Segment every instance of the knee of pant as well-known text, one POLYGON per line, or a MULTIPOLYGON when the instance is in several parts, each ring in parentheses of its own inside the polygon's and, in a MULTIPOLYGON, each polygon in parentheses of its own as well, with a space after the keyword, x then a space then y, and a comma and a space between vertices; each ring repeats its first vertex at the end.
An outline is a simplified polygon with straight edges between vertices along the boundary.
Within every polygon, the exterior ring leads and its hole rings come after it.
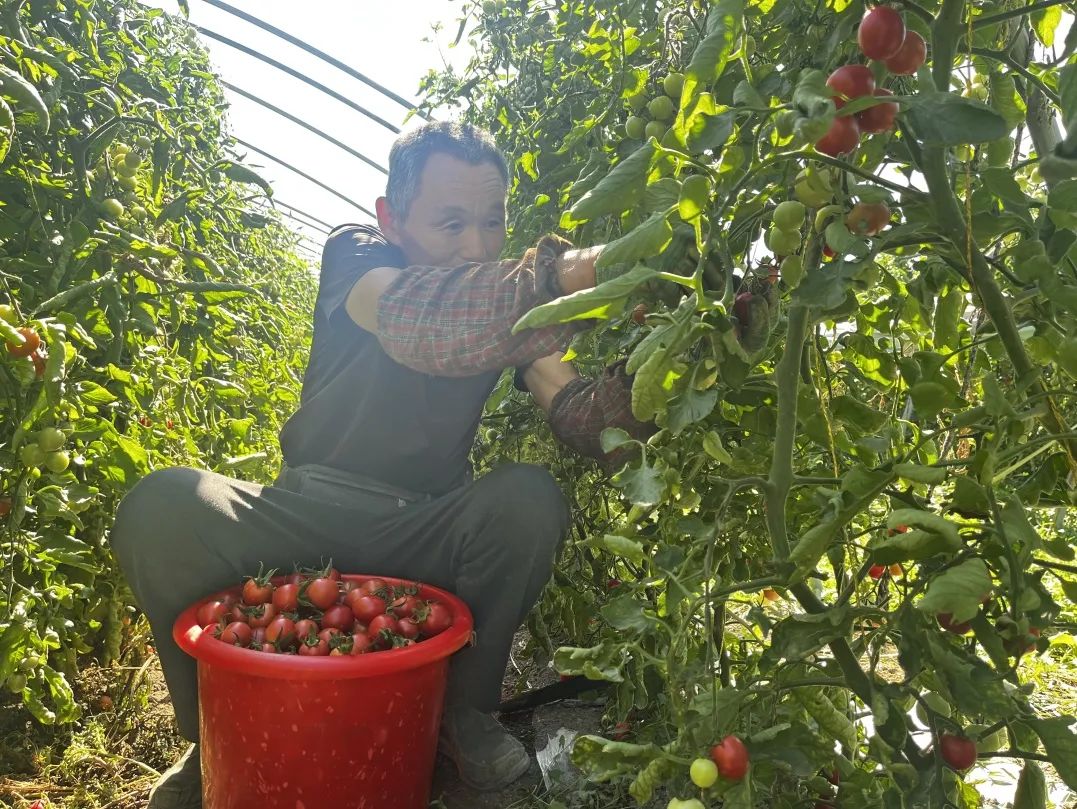
POLYGON ((182 525, 184 521, 176 510, 178 506, 193 495, 198 474, 196 470, 178 467, 155 470, 142 478, 124 497, 119 504, 109 538, 110 543, 115 553, 121 557, 129 556, 140 537, 158 535, 170 525, 182 525))
POLYGON ((542 467, 526 464, 505 464, 489 474, 484 498, 485 504, 504 527, 504 531, 516 534, 525 533, 540 541, 547 541, 552 547, 561 541, 568 528, 569 516, 567 500, 553 476, 542 467))

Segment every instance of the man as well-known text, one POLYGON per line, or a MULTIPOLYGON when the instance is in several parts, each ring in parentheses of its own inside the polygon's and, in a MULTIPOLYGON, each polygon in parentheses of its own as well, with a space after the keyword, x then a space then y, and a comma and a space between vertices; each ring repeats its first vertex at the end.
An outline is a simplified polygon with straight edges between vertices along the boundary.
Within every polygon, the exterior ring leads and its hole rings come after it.
MULTIPOLYGON (((182 735, 197 743, 198 722, 195 665, 171 640, 171 624, 185 607, 209 593, 234 584, 262 564, 281 569, 331 558, 340 570, 416 579, 446 588, 461 597, 474 612, 477 643, 453 658, 440 741, 466 783, 482 791, 503 788, 528 770, 529 755, 493 718, 513 635, 544 587, 569 524, 566 502, 551 474, 535 465, 505 464, 473 481, 468 456, 485 402, 504 368, 518 368, 517 379, 547 414, 555 436, 580 452, 602 459, 599 434, 612 425, 643 439, 655 430, 630 416, 630 378, 617 366, 596 380, 582 379, 561 353, 579 323, 510 334, 514 322, 536 305, 594 285, 597 249, 576 250, 556 237, 545 237, 519 261, 497 261, 505 241, 505 206, 509 177, 505 160, 487 134, 462 124, 431 123, 400 137, 391 150, 386 195, 377 201, 379 229, 352 225, 333 232, 324 250, 311 353, 299 409, 280 432, 285 466, 274 485, 265 487, 194 469, 160 469, 139 482, 119 506, 111 544, 152 627, 182 735)), ((193 809, 201 806, 198 749, 196 743, 151 793, 150 809, 193 809)))

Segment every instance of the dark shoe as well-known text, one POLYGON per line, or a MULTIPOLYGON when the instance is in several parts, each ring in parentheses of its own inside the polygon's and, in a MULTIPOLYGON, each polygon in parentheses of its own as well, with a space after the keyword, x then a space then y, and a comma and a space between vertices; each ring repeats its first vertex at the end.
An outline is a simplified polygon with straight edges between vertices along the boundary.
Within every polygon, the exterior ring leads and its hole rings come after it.
POLYGON ((530 757, 522 744, 507 732, 494 717, 467 706, 447 706, 442 721, 439 740, 441 750, 453 760, 457 767, 462 781, 473 789, 484 792, 495 791, 505 788, 526 773, 530 765, 530 757))
POLYGON ((202 789, 199 745, 193 744, 183 756, 168 770, 161 777, 150 792, 147 809, 202 809, 202 789))

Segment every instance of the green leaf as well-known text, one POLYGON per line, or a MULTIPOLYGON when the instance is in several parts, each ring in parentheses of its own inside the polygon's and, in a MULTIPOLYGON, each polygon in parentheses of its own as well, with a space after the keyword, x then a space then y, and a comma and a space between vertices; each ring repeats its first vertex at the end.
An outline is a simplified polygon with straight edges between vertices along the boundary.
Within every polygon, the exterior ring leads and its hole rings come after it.
POLYGON ((901 526, 918 528, 941 535, 954 550, 962 545, 957 524, 931 512, 915 509, 897 509, 890 512, 887 519, 887 528, 896 529, 901 526))
POLYGON ((622 557, 637 565, 642 564, 645 557, 645 552, 642 544, 629 538, 614 534, 607 534, 590 538, 586 544, 591 547, 602 550, 615 556, 622 557))
POLYGON ((665 490, 664 474, 658 468, 647 465, 645 458, 640 467, 630 467, 620 471, 613 478, 613 484, 624 491, 625 495, 632 503, 642 506, 653 506, 660 502, 665 490))
POLYGON ((648 219, 626 234, 606 245, 602 250, 595 264, 597 270, 620 264, 634 264, 642 259, 657 255, 667 248, 672 239, 673 231, 668 219, 671 209, 654 213, 648 219))
POLYGON ((240 183, 257 185, 263 189, 267 196, 273 196, 273 189, 269 182, 251 168, 240 163, 233 162, 229 162, 224 170, 225 175, 230 179, 240 183))
POLYGON ((599 611, 608 624, 615 629, 624 631, 645 632, 653 628, 653 624, 656 619, 645 614, 645 604, 632 596, 621 596, 610 601, 599 611))
POLYGON ((717 4, 712 6, 708 12, 704 37, 699 41, 686 71, 686 77, 682 93, 682 105, 684 99, 693 97, 698 86, 708 86, 721 75, 732 52, 743 15, 743 0, 722 0, 717 4))
POLYGON ((1046 796, 1047 790, 1045 777, 1041 767, 1034 761, 1026 761, 1023 767, 1018 781, 1013 803, 1012 809, 1046 809, 1046 796))
POLYGON ((642 745, 607 740, 601 737, 590 735, 584 735, 576 739, 571 754, 572 762, 587 774, 591 780, 601 783, 621 775, 633 774, 661 755, 661 750, 652 744, 642 745))
MULTIPOLYGON (((1058 83, 1060 102, 1066 129, 1070 129, 1074 120, 1077 116, 1077 64, 1071 63, 1061 68, 1059 72, 1058 83)), ((1070 33, 1077 30, 1077 26, 1073 26, 1070 33)))
POLYGON ((704 450, 713 458, 720 463, 730 465, 733 463, 732 457, 724 447, 719 434, 712 430, 704 434, 702 442, 704 450))
POLYGON ((658 413, 664 410, 669 397, 672 385, 676 378, 675 367, 677 363, 676 352, 669 347, 662 347, 654 352, 640 368, 633 379, 631 403, 633 415, 639 420, 645 422, 652 421, 658 413))
POLYGON ((924 560, 940 554, 953 555, 958 549, 943 535, 919 529, 914 529, 889 537, 876 539, 869 544, 867 549, 874 563, 887 565, 899 562, 924 560))
POLYGON ((907 463, 898 463, 893 466, 893 470, 897 476, 909 481, 930 485, 939 485, 947 478, 947 470, 943 467, 936 467, 907 463))
POLYGON ((992 72, 989 77, 990 99, 991 107, 1001 115, 1009 129, 1013 129, 1025 120, 1027 109, 1025 104, 1017 92, 1013 73, 992 72))
POLYGON ((873 408, 852 396, 843 394, 833 398, 831 405, 832 417, 839 423, 854 426, 859 433, 866 434, 877 433, 889 420, 889 415, 873 408))
POLYGON ((956 404, 954 398, 948 389, 940 383, 931 381, 924 381, 913 385, 909 391, 911 397, 918 416, 925 418, 932 418, 943 410, 956 404))
POLYGON ((711 189, 710 182, 701 175, 695 175, 686 179, 682 186, 678 204, 678 211, 680 218, 686 222, 695 222, 709 206, 711 189))
POLYGON ((629 272, 605 282, 591 289, 573 293, 537 307, 525 314, 513 327, 514 335, 522 330, 586 319, 609 319, 618 315, 623 310, 626 299, 640 284, 657 276, 657 271, 643 265, 638 265, 629 272))
POLYGON ((608 641, 596 646, 588 648, 570 647, 562 647, 556 650, 553 661, 555 669, 562 675, 581 675, 593 680, 616 682, 623 682, 622 666, 627 662, 627 653, 623 646, 608 641))
POLYGON ((624 429, 611 427, 603 430, 600 436, 600 442, 603 452, 608 453, 635 441, 624 429))
POLYGON ((1074 732, 1074 718, 1067 716, 1046 718, 1030 719, 1023 720, 1024 724, 1029 724, 1040 738, 1053 765, 1064 783, 1071 789, 1077 790, 1077 736, 1074 732))
POLYGON ((708 416, 713 411, 718 399, 718 391, 715 387, 704 391, 699 391, 689 387, 674 399, 670 404, 665 424, 674 435, 678 435, 689 425, 695 423, 708 416))
POLYGON ((848 607, 830 608, 822 613, 793 615, 780 621, 772 631, 771 646, 763 653, 763 664, 772 666, 782 660, 793 662, 805 659, 832 641, 850 636, 852 625, 853 615, 848 607))
POLYGON ((726 110, 715 115, 700 113, 693 116, 687 124, 686 142, 689 149, 694 155, 709 150, 720 150, 732 135, 737 113, 733 110, 726 110))
POLYGON ((909 104, 905 115, 920 140, 926 144, 955 145, 983 143, 1003 137, 1010 129, 1001 115, 983 103, 962 97, 952 93, 930 92, 908 97, 909 104))
POLYGON ((930 581, 924 596, 916 605, 917 609, 928 614, 951 613, 955 622, 967 621, 977 614, 981 599, 991 591, 991 578, 987 567, 982 559, 972 558, 946 570, 930 581))
POLYGON ((1056 30, 1062 19, 1062 8, 1058 5, 1033 13, 1031 17, 1036 34, 1045 47, 1050 48, 1054 46, 1056 30))
POLYGON ((651 139, 617 165, 590 190, 570 208, 568 214, 574 224, 594 219, 605 214, 618 214, 632 207, 644 192, 647 176, 657 151, 655 139, 651 139))

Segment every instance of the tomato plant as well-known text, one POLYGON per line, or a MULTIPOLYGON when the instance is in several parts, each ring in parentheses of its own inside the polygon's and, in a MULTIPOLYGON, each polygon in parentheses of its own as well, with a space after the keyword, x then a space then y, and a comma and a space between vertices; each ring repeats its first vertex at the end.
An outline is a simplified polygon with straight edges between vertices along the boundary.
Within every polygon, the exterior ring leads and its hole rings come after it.
POLYGON ((551 10, 511 3, 470 31, 477 53, 467 70, 432 73, 424 83, 431 111, 446 103, 493 132, 514 160, 509 251, 516 254, 557 228, 579 245, 613 243, 595 290, 544 306, 518 323, 520 330, 585 317, 597 322, 574 337, 569 352, 585 374, 626 358, 635 416, 659 428, 647 442, 610 429, 603 442, 617 457, 609 472, 545 446, 549 432, 504 378, 486 407, 494 438, 476 443, 479 472, 510 458, 553 468, 572 502, 575 532, 541 604, 529 619, 532 653, 564 674, 610 682, 609 726, 634 711, 632 739, 580 736, 572 758, 596 783, 614 782, 643 804, 665 783, 671 795, 689 795, 689 763, 732 734, 751 751, 751 767, 740 781, 719 780, 713 802, 731 806, 945 806, 969 790, 924 740, 975 724, 1005 726, 1032 784, 1040 758, 1051 758, 1064 782, 1076 786, 1070 725, 1028 699, 1027 665, 1025 625, 1040 627, 1042 648, 1073 618, 1074 580, 1066 512, 1076 500, 1077 280, 1070 265, 1077 226, 1077 150, 1060 134, 1077 115, 1076 74, 1055 6, 1023 9, 953 0, 869 12, 862 5, 735 2, 627 4, 598 0, 551 10), (776 264, 782 315, 765 348, 748 353, 739 341, 756 283, 769 283, 776 264), (662 119, 645 124, 644 139, 625 137, 624 124, 658 98, 662 119), (924 693, 945 701, 951 715, 926 707, 923 726, 913 718, 924 693), (663 91, 669 73, 685 76, 676 98, 663 91), (809 209, 802 223, 782 207, 792 199, 809 209), (842 772, 839 795, 819 773, 842 772), (769 604, 766 589, 786 596, 769 604))
MULTIPOLYGON (((0 493, 12 503, 0 526, 0 563, 7 584, 0 593, 0 681, 24 659, 38 659, 16 700, 39 723, 68 723, 80 715, 71 680, 92 663, 141 666, 146 653, 127 612, 130 597, 108 549, 109 528, 119 500, 149 470, 177 465, 212 469, 245 479, 270 482, 280 465, 275 435, 298 401, 315 290, 292 237, 267 206, 267 187, 226 168, 243 163, 224 128, 224 95, 186 21, 128 0, 91 3, 38 0, 6 5, 0 19, 0 64, 5 83, 0 99, 0 255, 0 493), (242 330, 250 350, 226 351, 228 337, 242 330)), ((218 624, 224 614, 218 609, 207 623, 218 624)))

